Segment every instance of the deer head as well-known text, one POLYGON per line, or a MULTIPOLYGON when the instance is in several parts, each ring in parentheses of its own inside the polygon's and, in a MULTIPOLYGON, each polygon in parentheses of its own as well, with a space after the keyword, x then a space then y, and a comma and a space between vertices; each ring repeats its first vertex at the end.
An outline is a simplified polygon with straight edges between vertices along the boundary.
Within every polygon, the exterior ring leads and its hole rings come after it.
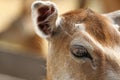
POLYGON ((120 31, 119 33, 120 25, 120 11, 118 11, 106 14, 99 14, 95 12, 90 9, 85 9, 72 11, 64 14, 60 16, 58 14, 58 10, 55 4, 51 2, 47 1, 35 1, 32 5, 32 16, 36 33, 41 37, 45 38, 48 40, 49 44, 49 52, 47 60, 47 79, 50 80, 119 80, 120 78, 120 31))

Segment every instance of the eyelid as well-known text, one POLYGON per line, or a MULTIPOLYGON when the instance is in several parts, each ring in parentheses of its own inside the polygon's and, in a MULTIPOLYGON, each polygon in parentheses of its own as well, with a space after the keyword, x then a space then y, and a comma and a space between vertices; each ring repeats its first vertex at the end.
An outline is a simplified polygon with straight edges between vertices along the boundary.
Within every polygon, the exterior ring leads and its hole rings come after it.
POLYGON ((84 46, 80 45, 73 45, 70 49, 71 53, 74 57, 82 59, 83 58, 89 58, 91 61, 93 59, 89 52, 88 51, 84 46))

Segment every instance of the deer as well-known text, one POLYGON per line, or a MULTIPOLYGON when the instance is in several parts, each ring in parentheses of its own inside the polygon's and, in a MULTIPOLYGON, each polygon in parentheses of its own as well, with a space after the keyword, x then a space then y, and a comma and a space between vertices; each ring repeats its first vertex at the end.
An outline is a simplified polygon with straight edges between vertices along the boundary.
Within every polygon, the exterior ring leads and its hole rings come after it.
POLYGON ((108 13, 102 14, 100 14, 88 8, 78 10, 74 10, 69 12, 67 12, 59 16, 58 9, 56 5, 56 4, 50 1, 38 1, 40 0, 33 2, 32 7, 32 18, 35 31, 37 35, 41 37, 46 39, 48 42, 48 48, 49 52, 47 56, 47 80, 120 80, 120 10, 108 13))

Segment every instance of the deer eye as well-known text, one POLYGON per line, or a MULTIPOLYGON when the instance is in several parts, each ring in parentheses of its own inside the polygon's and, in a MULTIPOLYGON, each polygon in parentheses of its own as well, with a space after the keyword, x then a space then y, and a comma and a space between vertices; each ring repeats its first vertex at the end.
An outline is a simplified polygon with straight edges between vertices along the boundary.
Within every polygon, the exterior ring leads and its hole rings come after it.
POLYGON ((80 45, 73 45, 70 49, 72 55, 76 58, 82 59, 83 58, 87 58, 91 60, 92 60, 92 57, 91 56, 85 47, 80 45))

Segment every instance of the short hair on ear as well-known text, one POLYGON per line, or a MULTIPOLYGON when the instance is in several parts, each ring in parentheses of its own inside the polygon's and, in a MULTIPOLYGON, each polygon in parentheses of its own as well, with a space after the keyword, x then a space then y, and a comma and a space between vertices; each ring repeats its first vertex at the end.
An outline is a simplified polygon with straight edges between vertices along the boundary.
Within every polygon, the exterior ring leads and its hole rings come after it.
POLYGON ((105 14, 104 15, 105 17, 106 15, 107 19, 108 17, 120 32, 120 10, 112 12, 111 13, 105 14))

